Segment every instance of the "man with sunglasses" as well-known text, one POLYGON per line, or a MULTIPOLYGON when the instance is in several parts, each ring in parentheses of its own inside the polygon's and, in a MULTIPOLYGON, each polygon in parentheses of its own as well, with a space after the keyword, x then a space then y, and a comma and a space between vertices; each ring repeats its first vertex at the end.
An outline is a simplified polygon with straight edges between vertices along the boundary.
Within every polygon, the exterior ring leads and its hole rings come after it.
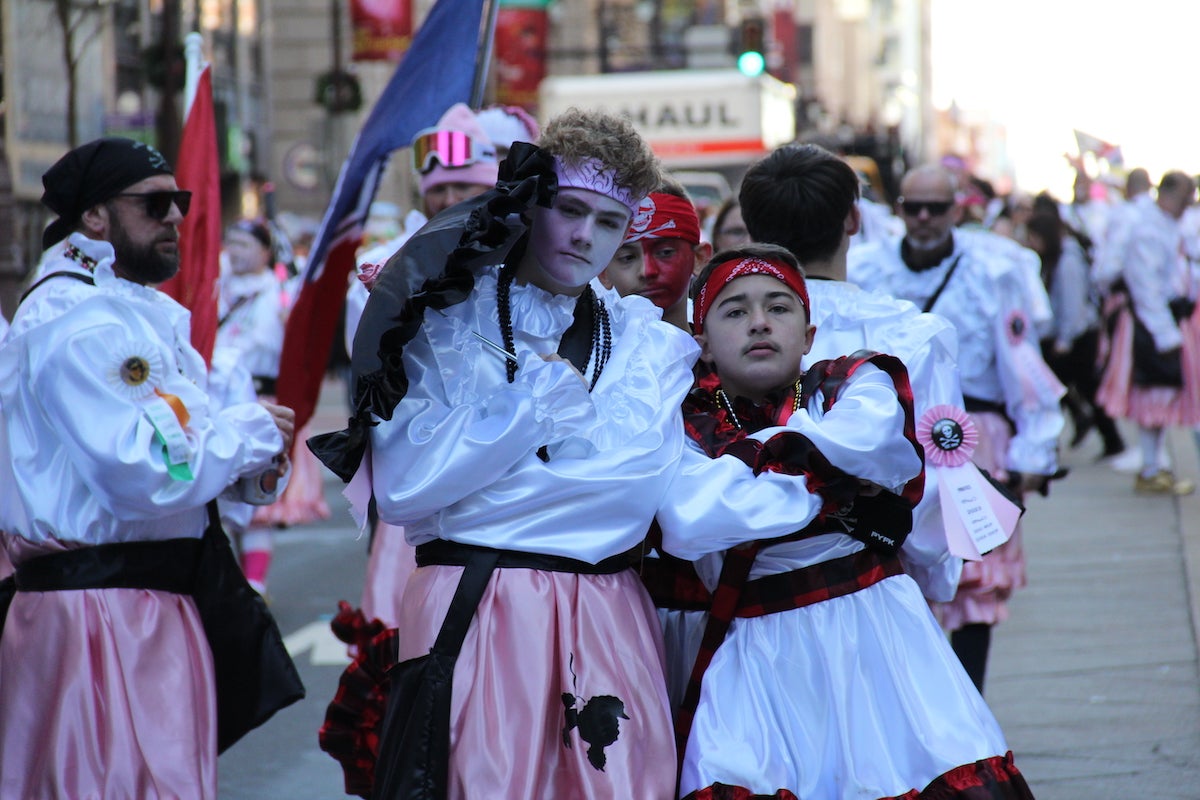
MULTIPOLYGON (((0 797, 161 796, 215 798, 218 751, 302 693, 269 613, 243 580, 215 516, 217 495, 251 488, 269 497, 275 458, 288 452, 294 430, 290 409, 251 402, 221 408, 210 398, 205 361, 191 345, 189 312, 153 287, 179 270, 177 225, 188 209, 189 193, 180 190, 164 157, 150 146, 124 138, 104 138, 71 150, 45 173, 43 203, 58 216, 44 231, 45 254, 35 282, 20 304, 0 354, 0 540, 16 568, 15 579, 0 590, 0 797), (263 686, 287 685, 288 699, 273 706, 257 706, 257 694, 233 695, 233 708, 262 715, 245 725, 229 724, 229 652, 212 632, 282 655, 263 675, 263 686), (243 624, 262 625, 245 640, 243 624)), ((235 653, 233 675, 265 667, 239 652, 235 653)))
MULTIPOLYGON (((1042 360, 1035 323, 1039 318, 1018 248, 999 248, 984 234, 956 229, 963 215, 955 176, 943 166, 925 165, 912 170, 904 176, 896 211, 904 221, 906 234, 851 250, 847 276, 855 284, 911 301, 923 310, 944 317, 958 333, 958 362, 965 407, 981 437, 973 461, 1019 493, 1047 490, 1048 481, 1057 471, 1057 440, 1064 424, 1059 401, 1065 390, 1042 360)), ((1012 592, 1025 584, 1025 565, 1019 525, 1011 539, 976 562, 966 562, 955 599, 936 607, 942 625, 951 632, 952 644, 978 688, 983 686, 991 626, 1007 618, 1007 601, 1012 592)))

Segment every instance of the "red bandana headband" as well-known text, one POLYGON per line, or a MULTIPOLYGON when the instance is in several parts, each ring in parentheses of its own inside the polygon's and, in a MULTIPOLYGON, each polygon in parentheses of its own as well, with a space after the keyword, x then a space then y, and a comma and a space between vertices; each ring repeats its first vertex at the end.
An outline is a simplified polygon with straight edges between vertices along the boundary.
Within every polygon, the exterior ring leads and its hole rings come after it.
POLYGON ((807 315, 810 307, 809 298, 804 277, 801 272, 785 262, 752 257, 723 262, 712 270, 699 292, 694 303, 693 318, 694 330, 698 334, 703 332, 703 323, 712 304, 727 284, 738 278, 755 274, 767 275, 776 279, 788 286, 798 296, 807 315))
POLYGON ((670 194, 656 192, 643 199, 634 214, 626 242, 638 241, 645 239, 680 238, 694 245, 700 244, 700 225, 694 206, 690 201, 670 194))

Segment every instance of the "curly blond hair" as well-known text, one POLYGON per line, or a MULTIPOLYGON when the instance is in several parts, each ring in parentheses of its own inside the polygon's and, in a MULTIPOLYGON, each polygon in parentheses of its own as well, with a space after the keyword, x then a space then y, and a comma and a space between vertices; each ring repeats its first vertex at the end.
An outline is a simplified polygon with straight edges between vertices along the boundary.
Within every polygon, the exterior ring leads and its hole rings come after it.
POLYGON ((547 124, 538 141, 538 146, 572 166, 577 166, 590 159, 595 159, 614 171, 616 184, 629 190, 633 197, 640 198, 655 190, 662 180, 663 174, 657 158, 645 141, 626 118, 604 111, 571 107, 554 118, 547 124))

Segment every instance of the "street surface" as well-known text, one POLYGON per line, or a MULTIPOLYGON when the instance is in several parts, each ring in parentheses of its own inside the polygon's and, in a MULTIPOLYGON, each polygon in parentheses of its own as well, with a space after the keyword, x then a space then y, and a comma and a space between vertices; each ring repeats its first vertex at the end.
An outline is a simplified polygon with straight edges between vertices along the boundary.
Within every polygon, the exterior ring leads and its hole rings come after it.
MULTIPOLYGON (((1010 604, 1011 619, 996 628, 985 693, 1038 800, 1197 800, 1200 796, 1200 677, 1198 673, 1196 624, 1200 610, 1191 587, 1200 587, 1200 498, 1135 497, 1132 476, 1092 462, 1100 446, 1094 435, 1077 450, 1063 453, 1072 474, 1054 486, 1051 498, 1032 497, 1024 523, 1030 582, 1010 604)), ((357 539, 338 480, 330 474, 326 484, 332 519, 278 533, 269 587, 272 606, 308 690, 308 696, 249 735, 219 759, 222 800, 314 800, 344 797, 340 766, 318 748, 316 733, 348 657, 327 624, 341 598, 358 605, 366 560, 366 538, 357 539)), ((314 425, 315 432, 339 427, 344 418, 341 384, 328 383, 314 425)), ((1179 475, 1200 478, 1191 433, 1175 433, 1169 442, 1179 475)))

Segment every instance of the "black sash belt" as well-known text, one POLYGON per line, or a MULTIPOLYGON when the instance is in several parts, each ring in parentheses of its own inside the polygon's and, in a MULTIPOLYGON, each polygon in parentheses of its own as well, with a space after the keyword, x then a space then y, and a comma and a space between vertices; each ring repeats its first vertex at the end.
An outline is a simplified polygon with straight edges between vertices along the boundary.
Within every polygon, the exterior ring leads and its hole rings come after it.
POLYGON ((63 590, 130 588, 157 590, 179 594, 192 594, 195 588, 195 579, 201 544, 198 538, 104 544, 73 549, 35 557, 16 566, 14 576, 17 591, 40 592, 63 590))
POLYGON ((964 395, 964 402, 965 410, 972 413, 985 412, 991 412, 1007 416, 1006 406, 1003 402, 991 401, 964 395))
POLYGON ((617 555, 605 559, 595 564, 566 557, 491 548, 459 543, 440 539, 416 545, 415 552, 417 566, 437 565, 466 566, 473 553, 498 553, 496 568, 513 568, 584 574, 615 574, 633 566, 638 560, 641 550, 639 546, 617 555))
POLYGON ((222 752, 249 731, 262 724, 277 711, 303 698, 305 691, 274 620, 261 597, 248 585, 219 522, 215 501, 209 504, 209 524, 201 539, 176 539, 103 544, 56 552, 33 558, 16 566, 15 574, 0 582, 0 633, 3 629, 4 615, 15 591, 32 592, 126 588, 156 590, 192 596, 213 657, 217 700, 218 752, 222 752))
POLYGON ((995 413, 1003 417, 1012 432, 1016 433, 1016 426, 1012 419, 1008 415, 1006 406, 1003 402, 989 401, 964 395, 964 407, 967 412, 972 413, 977 413, 986 412, 995 413))

